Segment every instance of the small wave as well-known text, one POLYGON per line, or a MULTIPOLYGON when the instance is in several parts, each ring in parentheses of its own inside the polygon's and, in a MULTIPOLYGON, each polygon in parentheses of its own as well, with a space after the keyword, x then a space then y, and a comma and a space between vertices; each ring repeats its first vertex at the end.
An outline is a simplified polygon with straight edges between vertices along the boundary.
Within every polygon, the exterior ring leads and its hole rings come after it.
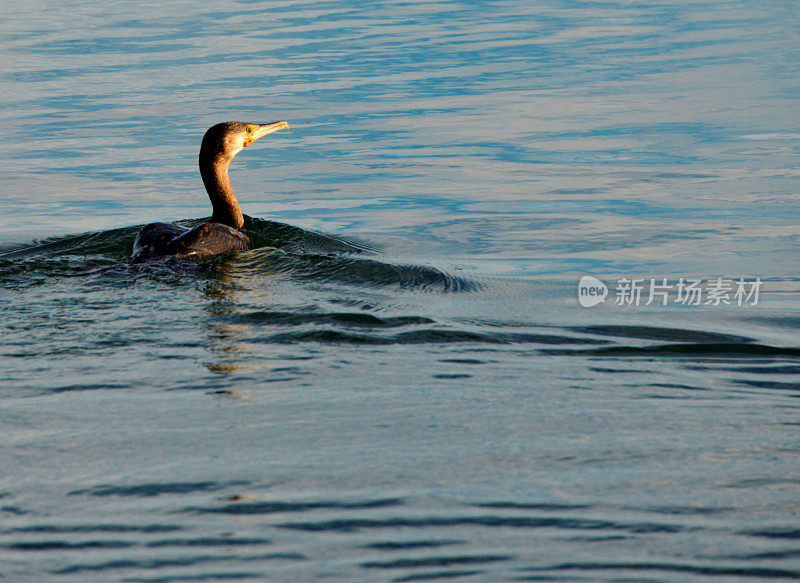
POLYGON ((44 283, 51 277, 55 277, 88 274, 113 268, 127 261, 136 228, 127 228, 70 236, 54 237, 25 244, 0 249, 0 280, 6 284, 21 287, 44 283), (129 239, 131 244, 126 243, 129 239))
POLYGON ((242 482, 229 483, 207 482, 185 482, 140 484, 124 486, 104 485, 92 488, 71 491, 68 495, 88 495, 100 497, 117 496, 125 497, 129 496, 136 497, 150 497, 168 494, 180 495, 190 493, 216 491, 232 485, 242 485, 242 482))
POLYGON ((103 256, 118 259, 129 257, 132 246, 133 240, 140 227, 136 226, 96 232, 83 233, 78 235, 56 236, 10 247, 0 248, 0 261, 16 262, 21 260, 53 258, 58 257, 82 257, 103 256))
POLYGON ((788 527, 774 527, 762 529, 747 530, 742 532, 741 534, 756 537, 772 539, 800 540, 800 528, 793 526, 788 527))
POLYGON ((332 500, 293 502, 269 501, 236 501, 220 506, 196 507, 184 508, 184 512, 207 514, 257 515, 266 514, 307 512, 317 510, 360 510, 403 506, 403 500, 398 498, 382 499, 357 501, 351 502, 332 500))
MULTIPOLYGON (((533 573, 588 572, 617 571, 621 572, 640 572, 653 573, 660 572, 710 577, 746 577, 760 579, 800 579, 800 570, 765 567, 731 567, 694 564, 643 562, 568 562, 550 566, 524 568, 524 571, 533 573)), ((519 580, 542 580, 541 574, 527 578, 522 578, 519 580)))
POLYGON ((277 325, 286 325, 290 326, 308 324, 335 324, 349 327, 366 328, 395 328, 409 325, 428 324, 435 323, 431 318, 415 316, 380 317, 369 314, 348 312, 334 313, 303 313, 276 311, 258 311, 233 315, 230 320, 237 323, 277 325))
POLYGON ((173 524, 144 524, 140 525, 132 524, 76 524, 72 525, 52 524, 33 524, 27 526, 17 527, 9 529, 4 532, 16 534, 22 533, 41 534, 59 534, 116 533, 155 534, 182 531, 183 527, 173 524))
POLYGON ((376 288, 387 287, 423 291, 465 292, 479 290, 481 286, 477 282, 453 275, 432 266, 394 264, 376 259, 332 252, 326 253, 297 253, 269 247, 253 250, 236 255, 235 262, 216 263, 228 275, 242 274, 275 276, 281 274, 301 281, 338 283, 362 287, 376 288))
MULTIPOLYGON (((189 556, 170 558, 131 559, 122 559, 96 563, 80 563, 52 570, 52 574, 67 575, 89 572, 116 571, 122 569, 133 569, 152 570, 185 567, 193 567, 205 564, 214 564, 226 561, 235 561, 248 562, 277 560, 300 561, 306 560, 305 556, 299 553, 277 553, 251 554, 247 553, 227 554, 202 554, 194 556, 189 556)), ((199 579, 208 579, 200 574, 199 579)), ((230 577, 226 573, 225 578, 230 577)))
POLYGON ((490 563, 502 561, 507 561, 514 558, 512 555, 449 555, 420 558, 402 558, 390 560, 362 562, 360 567, 371 569, 404 569, 426 567, 440 567, 457 565, 472 564, 490 563))
MULTIPOLYGON (((129 264, 133 241, 141 226, 130 227, 41 240, 0 250, 0 279, 21 286, 44 282, 50 277, 103 275, 110 272, 137 275, 155 275, 167 272, 179 272, 204 276, 259 275, 273 276, 283 274, 302 281, 333 282, 365 287, 397 287, 404 289, 456 292, 473 291, 480 287, 477 283, 430 266, 397 264, 378 259, 376 247, 355 240, 324 234, 277 222, 246 217, 245 229, 254 244, 253 250, 232 254, 224 254, 199 262, 169 257, 134 265, 129 264)), ((193 227, 207 219, 180 221, 182 226, 193 227)))
POLYGON ((346 253, 357 254, 377 252, 377 247, 355 239, 329 235, 274 221, 249 217, 245 215, 245 222, 244 229, 251 238, 254 248, 265 247, 273 247, 299 253, 346 253))
POLYGON ((82 550, 103 550, 129 548, 136 545, 134 543, 126 541, 110 540, 94 540, 75 542, 53 540, 49 541, 45 540, 43 541, 21 542, 6 544, 5 548, 9 550, 20 551, 69 551, 82 550))
POLYGON ((595 335, 617 337, 692 343, 743 343, 752 342, 753 340, 743 336, 685 329, 642 326, 598 325, 580 326, 569 327, 573 331, 595 335))
POLYGON ((419 344, 448 344, 465 343, 488 344, 511 344, 524 343, 553 345, 554 344, 605 344, 605 341, 564 336, 543 334, 508 332, 485 332, 449 329, 425 329, 408 331, 389 336, 383 336, 371 334, 361 334, 328 329, 280 333, 251 340, 260 343, 282 343, 315 342, 334 344, 368 345, 419 344))
POLYGON ((279 528, 310 532, 353 532, 365 530, 408 528, 459 528, 469 526, 476 526, 492 528, 537 529, 550 528, 568 530, 608 530, 629 532, 637 534, 648 533, 676 533, 685 530, 681 525, 648 522, 634 523, 626 523, 600 519, 547 516, 505 516, 497 515, 475 516, 464 516, 429 517, 411 518, 399 516, 388 518, 347 518, 302 522, 286 522, 275 525, 279 528))
POLYGON ((750 357, 773 358, 800 358, 800 348, 777 347, 760 344, 709 343, 688 343, 684 344, 669 344, 650 346, 607 346, 588 349, 545 349, 546 353, 570 356, 576 355, 610 357, 677 357, 700 358, 735 358, 750 357))
POLYGON ((150 548, 181 547, 187 548, 200 547, 241 547, 269 545, 273 543, 272 539, 260 537, 221 536, 219 537, 205 537, 185 538, 165 539, 147 542, 146 546, 150 548))
POLYGON ((384 551, 402 551, 418 549, 426 549, 465 544, 463 540, 449 540, 427 539, 424 540, 385 541, 369 543, 361 546, 363 548, 384 551))

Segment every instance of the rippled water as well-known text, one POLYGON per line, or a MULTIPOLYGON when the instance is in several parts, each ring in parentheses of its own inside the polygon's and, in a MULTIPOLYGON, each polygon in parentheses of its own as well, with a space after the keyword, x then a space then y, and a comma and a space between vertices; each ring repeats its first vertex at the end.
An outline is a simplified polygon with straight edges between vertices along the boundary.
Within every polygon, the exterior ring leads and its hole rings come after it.
POLYGON ((678 581, 800 579, 799 298, 798 13, 793 3, 701 2, 340 2, 94 3, 45 1, 1 6, 3 59, 0 63, 0 384, 0 579, 11 581, 264 581, 678 581), (204 129, 228 119, 292 124, 236 157, 230 175, 259 248, 199 264, 172 262, 131 266, 128 260, 139 224, 176 219, 190 226, 210 212, 195 163, 204 129), (718 279, 760 285, 759 296, 693 305, 677 302, 678 281, 700 280, 706 294, 718 279), (587 274, 608 285, 606 302, 588 309, 578 303, 578 281, 587 274), (624 303, 624 280, 641 279, 641 301, 624 303))

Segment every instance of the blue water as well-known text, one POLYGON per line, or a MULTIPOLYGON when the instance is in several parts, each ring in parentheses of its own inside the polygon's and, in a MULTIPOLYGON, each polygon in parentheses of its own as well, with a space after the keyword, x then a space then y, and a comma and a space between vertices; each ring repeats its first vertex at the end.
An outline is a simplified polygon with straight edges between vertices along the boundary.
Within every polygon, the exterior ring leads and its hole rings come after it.
POLYGON ((800 579, 800 343, 800 228, 800 16, 791 2, 382 2, 378 3, 221 1, 216 3, 44 2, 0 6, 0 334, 0 578, 4 581, 743 581, 800 579), (219 121, 285 121, 292 125, 242 152, 230 166, 233 186, 260 247, 197 264, 128 265, 137 226, 157 220, 194 224, 211 210, 195 165, 203 131, 219 121), (591 308, 579 304, 579 281, 586 275, 607 286, 606 300, 591 308), (680 303, 678 294, 697 279, 703 301, 680 303), (631 279, 642 285, 638 302, 623 290, 631 279), (736 298, 737 282, 759 295, 736 298), (714 283, 731 286, 715 302, 714 283))

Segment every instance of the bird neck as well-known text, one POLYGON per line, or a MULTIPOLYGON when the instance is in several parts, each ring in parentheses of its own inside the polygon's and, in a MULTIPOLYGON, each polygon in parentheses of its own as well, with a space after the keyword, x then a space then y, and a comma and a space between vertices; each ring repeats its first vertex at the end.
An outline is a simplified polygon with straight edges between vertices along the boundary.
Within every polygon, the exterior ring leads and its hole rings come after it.
POLYGON ((202 178, 213 207, 211 221, 224 224, 240 230, 244 223, 243 216, 233 191, 228 175, 228 166, 231 160, 219 155, 207 159, 201 155, 200 160, 200 169, 202 178))

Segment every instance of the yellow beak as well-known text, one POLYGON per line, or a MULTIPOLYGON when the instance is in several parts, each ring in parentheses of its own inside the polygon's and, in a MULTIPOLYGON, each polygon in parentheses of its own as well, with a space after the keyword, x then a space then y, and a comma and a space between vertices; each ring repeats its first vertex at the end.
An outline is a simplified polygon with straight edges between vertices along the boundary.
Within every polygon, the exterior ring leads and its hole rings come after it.
POLYGON ((246 137, 243 143, 243 147, 247 147, 260 138, 276 131, 283 129, 288 128, 289 124, 285 121, 279 121, 266 124, 249 124, 259 127, 246 137))
POLYGON ((262 137, 279 130, 284 129, 289 127, 289 124, 285 121, 279 121, 266 124, 258 124, 259 126, 257 130, 252 134, 252 140, 254 141, 259 139, 262 137))

